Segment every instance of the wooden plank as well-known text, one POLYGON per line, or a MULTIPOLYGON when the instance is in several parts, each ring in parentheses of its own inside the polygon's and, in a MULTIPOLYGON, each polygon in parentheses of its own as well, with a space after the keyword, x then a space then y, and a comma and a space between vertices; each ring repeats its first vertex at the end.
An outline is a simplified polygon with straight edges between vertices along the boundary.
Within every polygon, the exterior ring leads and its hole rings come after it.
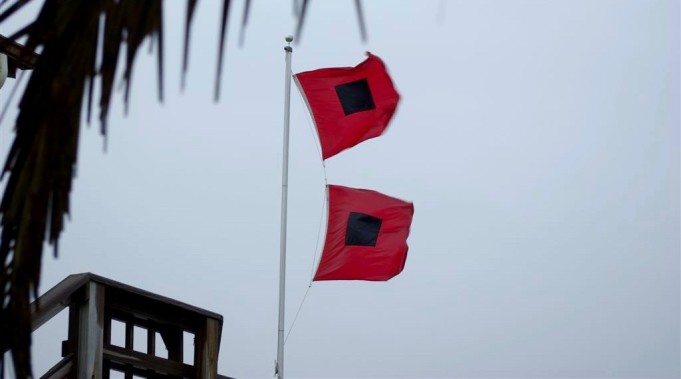
POLYGON ((217 367, 219 347, 220 331, 220 325, 217 319, 206 318, 204 326, 197 337, 195 356, 195 362, 197 370, 197 378, 204 379, 217 379, 217 367))
POLYGON ((14 60, 17 67, 24 70, 34 68, 35 65, 39 56, 36 53, 22 45, 4 36, 0 35, 0 52, 5 54, 10 58, 14 60))
POLYGON ((109 346, 104 349, 103 356, 110 362, 113 367, 132 367, 139 370, 152 370, 158 374, 175 376, 187 378, 191 378, 195 375, 195 371, 193 367, 182 363, 169 360, 122 348, 115 346, 109 346))
MULTIPOLYGON (((151 356, 155 356, 156 348, 156 334, 155 329, 151 327, 147 327, 147 354, 151 356)), ((161 378, 153 371, 149 369, 146 373, 146 377, 150 379, 161 378)))
POLYGON ((126 319, 125 328, 125 348, 131 350, 133 350, 134 346, 134 324, 126 319))
MULTIPOLYGON (((79 307, 75 304, 70 304, 68 312, 68 329, 67 340, 62 341, 62 358, 67 356, 67 355, 75 353, 77 349, 78 331, 78 325, 79 307)), ((74 356, 74 363, 76 360, 74 356)))
POLYGON ((168 352, 168 359, 174 361, 182 363, 183 361, 183 330, 174 328, 158 328, 161 335, 165 345, 168 352))
MULTIPOLYGON (((140 297, 142 302, 148 303, 150 301, 155 302, 173 312, 164 312, 164 319, 179 313, 186 313, 193 316, 200 315, 219 320, 221 325, 223 319, 221 315, 162 296, 108 279, 91 273, 83 273, 71 275, 41 296, 31 304, 32 316, 32 330, 34 331, 66 307, 72 300, 72 296, 86 283, 93 281, 100 283, 107 287, 112 287, 123 292, 130 292, 125 300, 129 300, 129 295, 140 297)), ((154 312, 146 312, 142 309, 132 309, 124 304, 118 304, 125 312, 135 312, 139 318, 157 319, 159 315, 154 312)), ((180 322, 181 327, 192 327, 191 323, 180 322)), ((113 308, 117 308, 117 304, 111 304, 113 308)))
POLYGON ((151 328, 147 328, 147 354, 154 355, 155 355, 155 349, 156 335, 155 330, 151 328))
POLYGON ((177 309, 176 311, 181 310, 186 311, 192 314, 196 314, 211 318, 218 320, 222 323, 223 317, 219 314, 170 298, 144 290, 103 277, 90 273, 86 273, 89 279, 105 285, 105 286, 119 289, 125 292, 143 297, 149 300, 154 300, 177 309))
POLYGON ((103 340, 104 346, 110 345, 111 343, 111 332, 112 322, 113 320, 110 314, 105 310, 104 332, 104 337, 103 335, 104 341, 103 340))
POLYGON ((201 319, 204 319, 200 315, 192 314, 181 310, 178 312, 176 308, 160 303, 139 297, 134 295, 122 298, 116 289, 113 299, 107 295, 107 309, 110 310, 113 317, 119 319, 134 320, 135 324, 142 326, 153 324, 160 320, 166 325, 193 332, 198 329, 201 319))
POLYGON ((42 376, 39 378, 44 379, 60 379, 70 377, 74 364, 74 354, 69 354, 49 370, 42 376))
POLYGON ((95 282, 89 282, 86 287, 86 298, 84 303, 80 306, 79 315, 79 336, 77 356, 77 368, 78 378, 102 378, 102 365, 104 313, 104 287, 95 282))
POLYGON ((89 280, 86 274, 80 274, 76 275, 70 275, 37 299, 31 303, 31 326, 33 332, 69 305, 75 292, 85 285, 89 280))

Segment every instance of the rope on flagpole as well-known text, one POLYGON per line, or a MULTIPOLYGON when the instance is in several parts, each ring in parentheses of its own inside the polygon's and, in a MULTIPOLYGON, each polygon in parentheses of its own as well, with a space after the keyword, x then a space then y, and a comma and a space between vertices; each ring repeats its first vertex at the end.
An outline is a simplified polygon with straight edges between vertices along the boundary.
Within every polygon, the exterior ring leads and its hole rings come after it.
POLYGON ((323 228, 322 221, 324 216, 324 212, 327 200, 326 195, 326 189, 325 191, 325 195, 323 199, 323 203, 321 209, 318 225, 319 225, 318 229, 317 240, 316 239, 314 254, 312 262, 310 278, 310 284, 312 281, 314 276, 315 266, 317 256, 319 249, 319 244, 322 231, 322 226, 323 228))
POLYGON ((315 129, 310 118, 311 113, 302 95, 299 100, 304 109, 308 109, 308 117, 304 117, 308 125, 313 142, 318 152, 322 167, 324 182, 324 192, 323 203, 321 208, 319 221, 318 225, 319 225, 316 244, 315 245, 315 250, 312 262, 310 284, 311 284, 314 274, 317 256, 319 249, 319 244, 323 228, 322 219, 323 221, 325 207, 328 202, 328 193, 327 189, 328 185, 328 180, 325 162, 322 154, 320 142, 316 136, 315 129))
MULTIPOLYGON (((322 154, 320 142, 316 136, 315 129, 310 118, 312 113, 307 104, 303 98, 304 97, 300 95, 299 100, 302 104, 304 108, 308 110, 308 117, 304 117, 308 125, 315 146, 317 150, 322 164, 325 184, 328 184, 325 161, 322 154)), ((296 82, 297 85, 297 79, 296 82)))
MULTIPOLYGON (((284 339, 284 343, 285 345, 295 325, 313 283, 316 264, 323 227, 323 220, 326 206, 328 203, 328 181, 327 172, 321 149, 321 145, 316 136, 315 129, 309 117, 305 117, 307 123, 321 162, 324 181, 324 195, 318 225, 318 231, 311 268, 310 280, 293 320, 284 339)), ((304 108, 309 108, 301 95, 300 101, 303 102, 304 108)), ((311 111, 307 113, 311 116, 311 111)))
MULTIPOLYGON (((308 286, 302 299, 292 322, 284 339, 284 346, 286 342, 294 327, 307 297, 310 289, 312 287, 316 264, 317 256, 319 249, 319 243, 321 238, 321 234, 323 229, 323 224, 322 224, 324 213, 325 208, 328 201, 328 192, 325 187, 325 194, 323 198, 323 203, 321 208, 317 238, 312 263, 310 279, 308 286)), ((323 160, 322 164, 324 168, 324 172, 325 184, 326 182, 326 169, 323 160)))
POLYGON ((312 281, 310 281, 304 295, 302 299, 295 315, 292 323, 289 328, 285 338, 284 343, 285 345, 294 327, 299 315, 305 301, 308 295, 309 291, 312 286, 312 281))
MULTIPOLYGON (((324 213, 325 208, 328 203, 328 191, 325 185, 325 193, 323 199, 323 203, 321 208, 317 238, 315 246, 315 252, 313 257, 311 271, 310 280, 308 286, 302 299, 292 322, 284 339, 284 346, 286 342, 294 327, 313 283, 314 275, 316 266, 317 256, 319 249, 319 243, 321 239, 321 235, 323 228, 323 223, 322 223, 325 211, 324 213)), ((322 163, 324 170, 324 174, 325 184, 327 183, 326 174, 326 169, 323 159, 322 163)))

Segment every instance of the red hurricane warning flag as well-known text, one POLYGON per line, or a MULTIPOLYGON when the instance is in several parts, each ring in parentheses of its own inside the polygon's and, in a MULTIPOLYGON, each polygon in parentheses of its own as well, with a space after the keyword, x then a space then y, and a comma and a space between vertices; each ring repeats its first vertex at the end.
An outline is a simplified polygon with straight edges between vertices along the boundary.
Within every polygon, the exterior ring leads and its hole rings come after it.
POLYGON ((334 185, 329 185, 329 214, 326 238, 320 262, 313 281, 334 280, 353 280, 386 281, 397 275, 403 270, 406 260, 408 248, 407 241, 414 210, 412 203, 391 197, 372 190, 358 189, 334 185))
POLYGON ((322 148, 323 160, 331 157, 368 139, 380 136, 387 127, 395 111, 400 98, 382 60, 368 52, 368 58, 354 67, 324 68, 295 74, 294 78, 309 108, 317 130, 322 148))

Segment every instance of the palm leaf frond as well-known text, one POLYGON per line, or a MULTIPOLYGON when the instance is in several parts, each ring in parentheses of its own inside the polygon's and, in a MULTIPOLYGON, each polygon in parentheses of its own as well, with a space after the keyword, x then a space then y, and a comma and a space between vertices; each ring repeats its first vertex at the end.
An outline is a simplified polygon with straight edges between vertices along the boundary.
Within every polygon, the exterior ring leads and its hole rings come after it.
MULTIPOLYGON (((7 184, 0 206, 2 232, 0 246, 0 286, 3 290, 3 306, 0 310, 0 346, 11 348, 17 378, 32 376, 30 364, 30 330, 29 300, 36 297, 39 285, 43 238, 58 251, 57 244, 64 225, 64 218, 69 212, 69 200, 77 154, 80 125, 80 116, 83 103, 87 99, 86 111, 89 119, 92 109, 92 100, 95 81, 99 81, 101 92, 99 104, 102 133, 106 134, 106 124, 116 68, 123 42, 127 45, 123 78, 125 85, 124 99, 127 105, 135 58, 140 45, 149 37, 156 37, 159 57, 159 95, 162 96, 162 0, 79 1, 53 0, 45 2, 36 19, 24 28, 16 37, 26 37, 26 46, 32 50, 42 46, 42 51, 19 104, 19 112, 16 122, 16 136, 10 148, 2 173, 8 176, 7 184), (98 40, 101 27, 105 41, 99 46, 98 40), (101 49, 102 61, 98 68, 97 57, 101 49)), ((17 1, 0 14, 0 20, 4 20, 28 2, 17 1)))
POLYGON ((220 29, 218 51, 218 61, 216 71, 215 99, 216 102, 220 96, 221 83, 222 71, 224 52, 225 41, 227 28, 227 24, 231 0, 224 0, 222 10, 221 23, 220 29))
MULTIPOLYGON (((150 38, 155 44, 158 61, 158 99, 163 101, 163 4, 162 0, 45 0, 36 18, 13 35, 13 39, 25 38, 27 49, 42 49, 19 103, 19 111, 15 124, 16 133, 0 175, 7 183, 0 204, 0 336, 0 354, 10 348, 17 378, 32 377, 30 350, 31 340, 30 301, 36 298, 40 282, 43 241, 49 242, 57 255, 59 238, 64 228, 64 218, 69 214, 70 196, 77 158, 81 113, 84 109, 89 123, 93 110, 95 84, 99 87, 98 115, 102 136, 107 134, 107 122, 119 60, 123 62, 124 104, 127 112, 136 57, 140 47, 150 38)), ((231 1, 223 0, 219 37, 215 90, 215 99, 219 98, 228 19, 231 1)), ((184 87, 189 61, 190 32, 198 0, 187 0, 181 82, 184 87)), ((0 0, 0 23, 8 19, 32 0, 0 0)), ((303 0, 299 10, 296 35, 300 37, 309 1, 303 0)), ((248 19, 250 0, 245 0, 242 22, 241 39, 248 19)), ((357 10, 363 36, 364 24, 358 1, 357 10)), ((4 373, 2 355, 0 355, 0 378, 4 373)))

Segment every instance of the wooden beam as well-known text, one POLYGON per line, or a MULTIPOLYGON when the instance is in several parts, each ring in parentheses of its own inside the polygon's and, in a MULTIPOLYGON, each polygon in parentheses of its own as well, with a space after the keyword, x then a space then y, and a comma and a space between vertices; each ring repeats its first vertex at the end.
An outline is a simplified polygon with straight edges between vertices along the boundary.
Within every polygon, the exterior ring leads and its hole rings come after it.
POLYGON ((206 318, 205 323, 196 338, 195 355, 195 363, 197 371, 197 379, 217 379, 217 366, 220 335, 220 325, 219 321, 211 318, 206 318))
POLYGON ((15 62, 17 68, 24 70, 34 68, 39 56, 39 55, 20 44, 10 39, 0 35, 0 53, 3 53, 15 62))
POLYGON ((111 343, 111 331, 113 319, 112 319, 111 315, 106 312, 106 303, 105 306, 105 312, 104 331, 103 342, 104 346, 110 345, 111 343))
POLYGON ((71 275, 59 283, 36 300, 31 303, 31 326, 33 332, 65 308, 71 303, 73 294, 90 280, 84 273, 77 275, 71 275))
MULTIPOLYGON (((68 314, 69 319, 68 324, 68 338, 66 342, 62 342, 62 358, 69 354, 74 354, 77 350, 78 338, 78 334, 79 316, 80 312, 78 304, 74 303, 69 304, 68 314)), ((74 356, 74 362, 78 359, 74 356)))
MULTIPOLYGON (((32 333, 53 317, 72 303, 77 293, 90 279, 88 274, 78 274, 74 275, 70 275, 30 304, 31 310, 31 329, 32 333)), ((8 346, 0 346, 0 352, 3 353, 8 350, 8 346)))
POLYGON ((161 335, 165 345, 168 352, 168 359, 174 361, 182 363, 183 361, 183 330, 175 328, 158 328, 161 335))
MULTIPOLYGON (((194 306, 181 302, 180 301, 147 291, 125 284, 106 278, 90 273, 80 275, 87 275, 91 281, 92 280, 104 285, 108 288, 114 288, 126 294, 126 301, 131 295, 135 295, 144 299, 144 305, 148 305, 151 302, 155 301, 159 304, 168 306, 174 308, 173 313, 178 313, 182 310, 188 314, 199 315, 214 318, 218 320, 222 323, 223 317, 219 314, 194 306)), ((171 317, 174 315, 162 314, 166 317, 171 317)))
POLYGON ((39 378, 44 379, 61 379, 65 378, 72 377, 73 362, 74 354, 69 354, 49 370, 42 376, 39 378))
POLYGON ((147 354, 156 356, 155 355, 156 351, 155 350, 156 335, 155 330, 151 328, 147 328, 147 354))
POLYGON ((104 319, 104 287, 95 282, 89 282, 86 287, 86 298, 79 310, 79 336, 77 356, 77 378, 102 378, 102 362, 104 319))
POLYGON ((135 349, 134 348, 134 324, 126 319, 125 328, 125 348, 131 350, 135 349))
POLYGON ((121 367, 119 368, 131 367, 140 371, 152 370, 157 374, 188 378, 193 377, 195 371, 193 367, 182 363, 169 360, 122 348, 115 346, 109 346, 104 349, 103 355, 110 363, 112 367, 121 367))

